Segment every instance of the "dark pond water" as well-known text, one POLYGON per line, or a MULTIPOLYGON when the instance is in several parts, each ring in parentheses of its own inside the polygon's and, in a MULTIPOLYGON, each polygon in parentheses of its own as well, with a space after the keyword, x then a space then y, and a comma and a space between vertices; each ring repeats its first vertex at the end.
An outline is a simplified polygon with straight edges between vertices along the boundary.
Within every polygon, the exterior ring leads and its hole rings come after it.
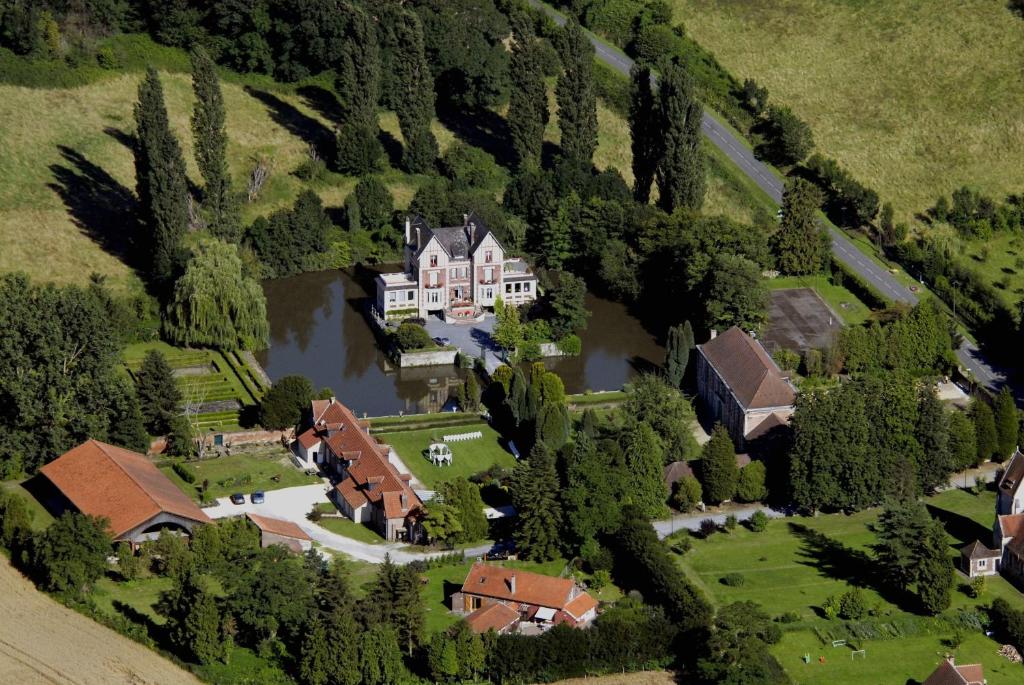
MULTIPOLYGON (((360 416, 439 411, 447 400, 450 388, 463 379, 464 372, 454 367, 394 368, 380 351, 363 311, 372 289, 373 273, 325 271, 264 282, 271 333, 271 348, 255 354, 273 381, 288 374, 305 374, 317 388, 328 386, 360 416)), ((579 357, 548 360, 548 366, 561 375, 569 392, 619 389, 633 374, 663 363, 665 351, 622 305, 588 295, 587 304, 593 316, 583 337, 583 352, 579 357)))

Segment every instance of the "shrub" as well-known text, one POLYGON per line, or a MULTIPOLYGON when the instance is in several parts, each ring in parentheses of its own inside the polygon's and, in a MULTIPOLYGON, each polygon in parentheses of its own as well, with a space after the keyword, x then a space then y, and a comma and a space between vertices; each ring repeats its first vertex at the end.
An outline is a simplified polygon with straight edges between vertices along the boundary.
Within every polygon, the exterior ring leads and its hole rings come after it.
POLYGON ((354 197, 358 205, 361 224, 363 228, 376 229, 389 222, 394 208, 393 196, 384 184, 373 176, 364 176, 358 183, 353 192, 354 197))
POLYGON ((173 462, 172 467, 173 471, 184 481, 190 485, 196 483, 197 477, 195 473, 189 466, 182 462, 173 462))
POLYGON ((968 593, 971 598, 979 598, 985 593, 986 587, 986 580, 985 576, 980 576, 971 580, 971 581, 968 587, 969 589, 968 593))
POLYGON ((97 63, 102 69, 113 70, 119 68, 120 64, 111 46, 102 46, 97 50, 96 57, 97 63))
POLYGON ((562 338, 556 342, 556 345, 563 354, 570 356, 580 356, 582 349, 582 343, 580 337, 574 334, 570 334, 562 338))
POLYGON ((323 517, 323 513, 315 504, 306 517, 310 521, 315 523, 320 521, 323 517))
POLYGON ((689 536, 682 536, 672 542, 670 548, 675 554, 684 555, 692 548, 692 541, 689 536))
POLYGON ((453 189, 473 188, 494 189, 505 184, 505 172, 498 165, 493 156, 478 148, 458 142, 448 148, 441 160, 440 166, 442 174, 451 180, 453 189))
POLYGON ((302 180, 309 182, 315 182, 321 180, 327 172, 327 167, 325 162, 321 159, 307 159, 295 169, 295 176, 302 180))
POLYGON ((763 511, 758 510, 749 518, 749 527, 752 532, 762 532, 767 529, 768 517, 763 511))
POLYGON ((725 520, 725 528, 730 531, 734 530, 737 526, 738 523, 736 515, 728 515, 725 520))
POLYGON ((394 336, 396 343, 401 350, 405 351, 416 350, 434 347, 435 345, 429 334, 422 326, 411 323, 404 323, 399 326, 394 336))
POLYGON ((753 502, 763 500, 767 494, 765 485, 766 475, 766 468, 763 462, 753 460, 740 470, 737 486, 736 499, 742 502, 753 502))
POLYGON ((859 620, 868 614, 868 607, 863 593, 859 588, 855 587, 839 597, 839 616, 844 619, 851 620, 859 620))
POLYGON ((800 617, 798 613, 794 611, 786 611, 775 618, 777 622, 785 624, 794 623, 800 620, 800 617))
POLYGON ((303 413, 310 405, 314 390, 311 382, 303 376, 297 375, 289 375, 276 381, 262 399, 260 407, 260 423, 265 427, 271 429, 282 429, 296 426, 302 417, 303 413))
POLYGON ((709 537, 713 534, 718 531, 719 527, 712 519, 708 518, 702 520, 699 525, 699 533, 705 538, 709 537))
POLYGON ((840 614, 840 599, 834 596, 830 596, 823 602, 822 609, 827 619, 834 619, 840 614))
POLYGON ((735 572, 731 572, 721 577, 720 582, 725 585, 731 587, 742 587, 745 583, 745 578, 742 574, 735 572))
POLYGON ((609 585, 611 581, 610 571, 605 569, 601 569, 594 572, 589 583, 590 588, 598 591, 609 585))
POLYGON ((695 507, 702 499, 702 487, 698 479, 692 476, 684 476, 675 484, 673 493, 671 499, 671 504, 678 510, 684 512, 688 511, 695 507))

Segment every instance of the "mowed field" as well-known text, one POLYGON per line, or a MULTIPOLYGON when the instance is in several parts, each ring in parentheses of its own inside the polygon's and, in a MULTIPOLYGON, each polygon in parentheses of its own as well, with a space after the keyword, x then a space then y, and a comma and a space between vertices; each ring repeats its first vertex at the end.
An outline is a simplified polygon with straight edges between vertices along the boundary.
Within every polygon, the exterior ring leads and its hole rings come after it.
POLYGON ((894 204, 898 219, 908 219, 932 205, 937 197, 967 183, 999 198, 1020 190, 1020 169, 1024 161, 1024 76, 1019 55, 1024 54, 1024 22, 1006 9, 1006 2, 993 0, 762 0, 672 0, 675 22, 683 22, 689 35, 712 52, 738 79, 753 78, 768 87, 772 101, 789 105, 812 126, 819 150, 838 159, 858 177, 894 204))
POLYGON ((61 605, 38 591, 11 566, 5 557, 0 557, 0 644, 0 682, 24 685, 40 683, 73 683, 84 685, 130 684, 135 685, 157 684, 162 685, 199 683, 193 676, 152 651, 61 605))

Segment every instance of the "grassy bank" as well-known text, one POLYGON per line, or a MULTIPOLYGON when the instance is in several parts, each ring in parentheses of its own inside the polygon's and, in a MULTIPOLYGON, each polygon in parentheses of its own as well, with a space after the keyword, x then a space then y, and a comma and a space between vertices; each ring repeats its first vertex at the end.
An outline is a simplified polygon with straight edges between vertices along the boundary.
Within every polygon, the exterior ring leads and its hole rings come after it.
POLYGON ((925 3, 908 0, 841 2, 802 0, 772 3, 743 0, 725 3, 712 0, 672 0, 675 22, 684 22, 688 34, 713 53, 738 79, 753 78, 768 87, 773 100, 786 104, 811 124, 819 149, 840 160, 853 174, 895 204, 898 219, 908 219, 932 204, 937 196, 966 183, 997 196, 1019 191, 1018 170, 1024 160, 1024 143, 1018 114, 1024 102, 1018 57, 1024 49, 1020 20, 1007 10, 1005 2, 937 0, 925 3))
POLYGON ((458 477, 468 477, 496 465, 511 469, 515 464, 515 459, 505 448, 504 443, 499 434, 486 424, 480 424, 473 426, 461 426, 448 429, 435 429, 382 433, 376 436, 380 442, 390 445, 399 456, 414 476, 429 488, 433 488, 440 482, 458 477), (428 461, 424 453, 433 441, 441 441, 445 433, 459 433, 478 431, 483 432, 481 438, 460 442, 448 443, 454 457, 451 466, 436 466, 428 461))

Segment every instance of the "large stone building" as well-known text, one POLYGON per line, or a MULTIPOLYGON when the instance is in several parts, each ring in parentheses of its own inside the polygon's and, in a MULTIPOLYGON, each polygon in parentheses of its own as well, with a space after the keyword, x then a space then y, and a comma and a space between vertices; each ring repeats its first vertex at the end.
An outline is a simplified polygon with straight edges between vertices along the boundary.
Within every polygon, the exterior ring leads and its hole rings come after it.
POLYGON ((422 502, 410 486, 411 476, 400 472, 390 461, 390 448, 377 442, 370 434, 368 424, 359 421, 347 407, 334 398, 312 401, 312 426, 297 437, 295 444, 297 455, 305 467, 318 467, 337 480, 332 496, 341 511, 355 522, 369 524, 388 540, 417 540, 420 532, 419 516, 422 512, 422 502))
POLYGON ((734 326, 720 335, 715 335, 706 343, 697 346, 697 377, 698 395, 713 422, 719 422, 725 425, 738 450, 745 450, 747 442, 763 435, 775 427, 787 425, 794 411, 795 389, 759 342, 734 326))
POLYGON ((108 530, 114 541, 126 541, 134 546, 157 538, 163 529, 190 535, 195 526, 212 522, 204 512, 144 455, 94 440, 87 440, 42 468, 40 472, 51 487, 44 487, 43 503, 55 516, 69 509, 108 520, 108 530))
POLYGON ((410 317, 426 318, 430 313, 437 313, 454 320, 475 318, 486 308, 493 307, 498 296, 506 303, 517 305, 533 301, 537 295, 537 280, 524 260, 509 257, 494 235, 475 214, 464 215, 463 226, 430 228, 424 219, 417 217, 405 221, 404 272, 382 274, 377 277, 376 309, 378 314, 388 320, 410 317))
POLYGON ((993 526, 992 547, 987 547, 978 540, 961 549, 961 568, 970 578, 999 573, 1020 586, 1024 586, 1024 489, 1021 484, 1024 479, 1024 455, 1018 449, 1006 464, 997 484, 996 520, 993 526))

